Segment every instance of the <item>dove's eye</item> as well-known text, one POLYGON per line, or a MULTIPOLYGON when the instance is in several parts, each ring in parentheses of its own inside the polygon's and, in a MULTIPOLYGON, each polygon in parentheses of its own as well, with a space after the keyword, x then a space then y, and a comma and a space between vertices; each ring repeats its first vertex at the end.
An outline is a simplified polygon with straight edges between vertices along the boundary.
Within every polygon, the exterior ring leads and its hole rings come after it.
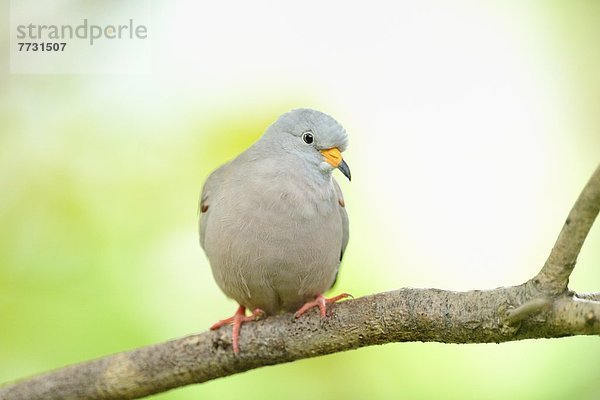
POLYGON ((311 131, 307 131, 302 134, 302 140, 307 144, 312 144, 314 140, 314 139, 313 135, 311 131))

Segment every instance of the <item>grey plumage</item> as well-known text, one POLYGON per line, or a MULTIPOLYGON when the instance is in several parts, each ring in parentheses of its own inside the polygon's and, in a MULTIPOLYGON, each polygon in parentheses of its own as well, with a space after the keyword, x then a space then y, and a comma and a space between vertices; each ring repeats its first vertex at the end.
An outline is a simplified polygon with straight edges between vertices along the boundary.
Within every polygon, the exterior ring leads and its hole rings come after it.
MULTIPOLYGON (((332 287, 349 238, 348 219, 341 190, 332 175, 334 166, 328 163, 321 150, 335 148, 344 151, 347 146, 347 135, 343 128, 330 116, 315 110, 299 109, 285 114, 270 126, 257 142, 233 160, 214 171, 205 182, 200 201, 201 214, 199 223, 200 243, 208 257, 215 280, 225 294, 250 310, 259 308, 270 314, 295 310, 332 287), (315 140, 308 145, 304 140, 307 131, 315 140)), ((345 175, 350 175, 344 161, 345 175)))

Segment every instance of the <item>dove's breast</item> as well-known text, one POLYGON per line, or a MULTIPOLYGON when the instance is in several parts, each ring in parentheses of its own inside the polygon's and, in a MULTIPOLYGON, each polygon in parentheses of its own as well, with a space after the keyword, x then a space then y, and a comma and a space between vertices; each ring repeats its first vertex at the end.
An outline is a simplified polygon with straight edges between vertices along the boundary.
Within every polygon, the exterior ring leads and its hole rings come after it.
POLYGON ((270 314, 282 311, 295 311, 303 304, 328 289, 332 284, 339 266, 342 243, 342 223, 338 209, 338 199, 330 176, 325 176, 307 177, 300 168, 282 175, 275 165, 251 165, 247 168, 231 173, 222 184, 211 205, 211 215, 207 223, 204 247, 210 261, 216 281, 227 295, 250 309, 259 308, 270 314))

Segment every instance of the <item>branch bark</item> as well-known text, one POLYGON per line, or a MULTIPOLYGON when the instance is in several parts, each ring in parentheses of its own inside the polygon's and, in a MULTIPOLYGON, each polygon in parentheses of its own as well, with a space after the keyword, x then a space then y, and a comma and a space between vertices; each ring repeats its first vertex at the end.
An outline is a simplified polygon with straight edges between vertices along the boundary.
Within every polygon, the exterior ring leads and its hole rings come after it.
POLYGON ((134 399, 186 385, 203 382, 267 365, 271 365, 378 344, 409 341, 433 341, 447 343, 497 343, 532 338, 554 338, 576 335, 600 335, 600 293, 579 295, 567 289, 568 280, 584 241, 600 209, 600 169, 599 165, 575 203, 544 266, 534 278, 518 286, 460 292, 431 289, 402 289, 346 301, 334 306, 335 313, 323 320, 314 312, 298 320, 292 320, 291 315, 281 315, 244 325, 241 337, 241 353, 236 357, 231 348, 231 329, 222 328, 82 363, 6 385, 0 388, 0 399, 22 400, 45 399, 134 399))

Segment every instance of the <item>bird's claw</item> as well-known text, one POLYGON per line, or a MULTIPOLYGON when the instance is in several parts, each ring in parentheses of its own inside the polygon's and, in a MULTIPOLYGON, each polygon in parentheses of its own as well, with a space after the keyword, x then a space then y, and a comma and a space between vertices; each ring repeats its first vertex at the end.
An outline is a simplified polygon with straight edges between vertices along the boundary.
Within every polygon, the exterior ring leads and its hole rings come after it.
POLYGON ((312 301, 305 303, 294 315, 295 320, 312 308, 318 307, 320 312, 321 317, 326 317, 326 305, 329 303, 335 303, 340 300, 350 297, 353 298, 351 294, 347 293, 343 293, 336 296, 330 298, 326 298, 320 294, 312 301))
POLYGON ((266 316, 266 314, 262 309, 256 308, 249 317, 245 315, 246 308, 243 306, 239 306, 239 307, 233 316, 219 321, 211 326, 210 329, 213 330, 219 329, 221 327, 227 325, 233 325, 232 338, 232 345, 235 355, 239 354, 239 339, 241 327, 243 323, 251 321, 255 321, 260 319, 266 316))

